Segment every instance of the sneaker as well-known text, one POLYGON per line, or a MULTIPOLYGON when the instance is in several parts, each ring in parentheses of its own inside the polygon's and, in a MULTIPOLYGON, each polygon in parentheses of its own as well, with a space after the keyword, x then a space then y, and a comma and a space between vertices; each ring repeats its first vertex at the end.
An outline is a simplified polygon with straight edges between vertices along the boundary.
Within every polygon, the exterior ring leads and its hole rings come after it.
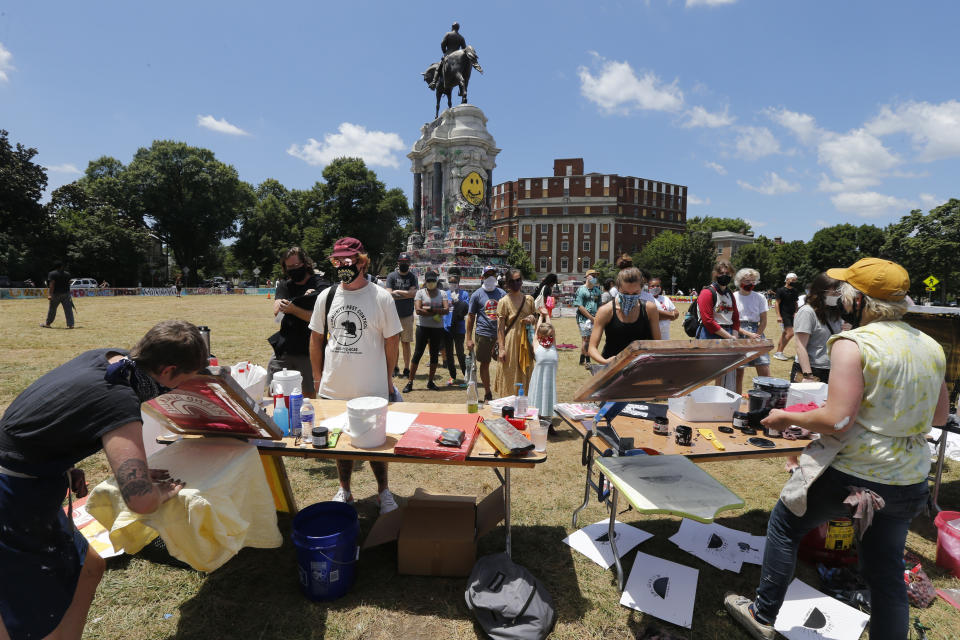
POLYGON ((393 371, 393 376, 396 377, 400 377, 400 371, 399 367, 396 367, 396 365, 393 371))
POLYGON ((755 618, 752 608, 753 601, 746 597, 728 591, 724 599, 724 605, 731 617, 749 632, 750 636, 758 640, 774 640, 777 634, 773 626, 764 624, 755 618))
POLYGON ((779 352, 773 353, 773 357, 779 360, 785 361, 790 359, 782 352, 777 351, 779 352))
POLYGON ((437 385, 435 384, 433 380, 429 380, 426 386, 428 390, 438 391, 439 389, 437 385))
POLYGON ((388 488, 378 494, 380 506, 380 514, 382 515, 398 509, 398 505, 393 494, 388 488))
POLYGON ((447 387, 459 386, 455 379, 453 377, 449 378, 446 384, 447 387))
POLYGON ((408 382, 404 387, 402 390, 402 393, 408 393, 413 391, 413 384, 412 382, 408 382))
POLYGON ((51 325, 49 324, 40 323, 42 324, 38 325, 42 328, 51 328, 51 325))
POLYGON ((404 368, 402 372, 400 377, 404 378, 408 378, 410 373, 409 368, 404 368))
POLYGON ((337 491, 331 501, 337 502, 341 502, 349 504, 352 504, 354 501, 352 494, 349 490, 344 489, 343 487, 339 487, 337 491))

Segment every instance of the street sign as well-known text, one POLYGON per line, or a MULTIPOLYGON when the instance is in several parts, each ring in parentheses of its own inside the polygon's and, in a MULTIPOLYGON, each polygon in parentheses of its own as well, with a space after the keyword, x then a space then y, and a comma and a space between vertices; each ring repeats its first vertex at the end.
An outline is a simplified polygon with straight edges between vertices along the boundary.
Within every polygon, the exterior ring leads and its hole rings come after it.
POLYGON ((931 288, 935 288, 939 281, 935 276, 931 275, 923 281, 927 286, 931 288))
POLYGON ((261 271, 259 267, 255 267, 252 272, 255 276, 258 276, 261 271))

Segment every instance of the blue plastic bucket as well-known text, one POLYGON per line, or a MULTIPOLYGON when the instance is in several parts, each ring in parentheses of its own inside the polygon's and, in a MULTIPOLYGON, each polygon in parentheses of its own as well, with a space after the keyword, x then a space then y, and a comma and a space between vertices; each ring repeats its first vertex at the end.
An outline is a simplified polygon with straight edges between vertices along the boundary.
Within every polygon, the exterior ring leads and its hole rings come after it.
POLYGON ((307 598, 316 601, 334 600, 346 594, 354 582, 356 564, 359 553, 359 526, 358 515, 354 507, 346 503, 330 501, 313 504, 303 509, 294 517, 292 527, 292 540, 296 549, 301 590, 307 598))

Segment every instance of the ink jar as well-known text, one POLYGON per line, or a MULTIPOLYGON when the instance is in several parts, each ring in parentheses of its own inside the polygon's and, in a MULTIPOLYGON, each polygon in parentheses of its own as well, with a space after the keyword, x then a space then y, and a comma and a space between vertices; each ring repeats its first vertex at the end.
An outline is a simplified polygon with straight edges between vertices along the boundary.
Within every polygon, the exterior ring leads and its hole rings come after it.
POLYGON ((739 429, 750 426, 749 423, 749 414, 745 412, 739 411, 734 411, 732 418, 732 424, 734 428, 739 429))
POLYGON ((653 430, 656 435, 669 435, 669 420, 665 417, 656 417, 654 420, 654 425, 653 430))
POLYGON ((312 445, 315 448, 326 448, 328 445, 328 429, 323 426, 312 427, 311 433, 312 445))

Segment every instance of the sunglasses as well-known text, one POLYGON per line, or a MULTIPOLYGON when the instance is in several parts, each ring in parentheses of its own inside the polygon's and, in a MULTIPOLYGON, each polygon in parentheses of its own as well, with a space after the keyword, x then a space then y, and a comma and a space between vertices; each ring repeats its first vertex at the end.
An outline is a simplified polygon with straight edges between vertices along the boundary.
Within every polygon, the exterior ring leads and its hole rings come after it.
POLYGON ((346 266, 352 266, 356 261, 352 258, 331 258, 330 261, 333 266, 337 267, 346 266))

